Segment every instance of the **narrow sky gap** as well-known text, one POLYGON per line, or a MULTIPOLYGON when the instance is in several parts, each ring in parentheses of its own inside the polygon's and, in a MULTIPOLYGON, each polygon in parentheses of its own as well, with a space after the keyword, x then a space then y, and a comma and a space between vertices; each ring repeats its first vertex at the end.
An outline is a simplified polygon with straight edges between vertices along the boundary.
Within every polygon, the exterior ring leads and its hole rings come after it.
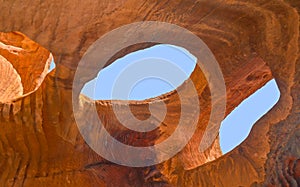
POLYGON ((52 71, 55 67, 54 59, 53 58, 50 64, 50 68, 49 68, 48 72, 52 71))
POLYGON ((280 92, 278 88, 275 80, 274 79, 268 82, 268 83, 245 100, 228 115, 223 121, 221 125, 220 132, 220 142, 221 148, 223 153, 226 153, 230 151, 238 145, 244 140, 245 140, 249 133, 252 127, 258 119, 259 119, 271 109, 278 101, 280 96, 280 92))

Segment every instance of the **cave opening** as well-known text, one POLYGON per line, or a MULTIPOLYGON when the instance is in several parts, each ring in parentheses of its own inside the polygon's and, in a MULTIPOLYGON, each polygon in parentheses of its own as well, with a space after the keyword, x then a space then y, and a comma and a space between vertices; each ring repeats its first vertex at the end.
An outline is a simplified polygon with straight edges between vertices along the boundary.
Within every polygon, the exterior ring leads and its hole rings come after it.
MULTIPOLYGON (((130 53, 119 59, 100 71, 97 77, 86 84, 80 92, 94 100, 142 100, 152 98, 172 91, 182 84, 185 80, 189 78, 194 69, 198 59, 185 49, 177 46, 165 44, 160 44, 148 48, 130 53), (175 73, 170 66, 164 65, 161 60, 170 62, 180 70, 175 73), (130 77, 131 81, 127 84, 127 77, 130 77), (155 74, 146 74, 151 71, 155 74), (118 80, 122 83, 115 84, 118 80), (127 92, 122 92, 127 89, 127 92)), ((261 88, 246 99, 231 112, 222 122, 219 130, 220 142, 220 146, 223 153, 227 153, 244 141, 249 134, 252 126, 278 102, 280 95, 275 79, 272 79, 261 88)))
POLYGON ((54 68, 55 70, 56 64, 55 66, 54 58, 52 58, 49 69, 48 68, 48 72, 51 72, 54 68))
POLYGON ((86 84, 82 90, 82 93, 95 100, 142 100, 159 96, 174 90, 184 82, 191 74, 195 68, 197 60, 195 56, 194 56, 185 49, 177 46, 166 44, 160 44, 148 48, 130 53, 101 70, 96 78, 86 84))
POLYGON ((255 123, 257 121, 273 107, 278 101, 280 96, 280 91, 274 78, 268 82, 261 88, 247 98, 241 103, 222 121, 221 126, 219 131, 220 139, 220 144, 223 154, 224 154, 232 150, 246 139, 250 132, 252 127, 255 123))

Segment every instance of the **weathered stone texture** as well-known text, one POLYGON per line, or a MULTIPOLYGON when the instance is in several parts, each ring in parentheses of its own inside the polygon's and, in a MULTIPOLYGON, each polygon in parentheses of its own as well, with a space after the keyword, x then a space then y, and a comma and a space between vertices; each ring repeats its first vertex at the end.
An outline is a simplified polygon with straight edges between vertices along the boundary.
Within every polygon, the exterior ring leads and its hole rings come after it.
MULTIPOLYGON (((212 1, 208 0, 194 1, 190 0, 176 1, 159 0, 151 1, 130 0, 94 1, 53 0, 45 1, 36 1, 0 0, 0 139, 0 186, 188 186, 300 186, 300 96, 299 19, 300 5, 298 0, 254 0, 248 1, 238 0, 212 1), (277 105, 255 124, 246 140, 232 151, 222 156, 217 136, 212 146, 203 153, 198 153, 198 147, 208 122, 211 102, 209 88, 201 70, 196 68, 190 78, 196 86, 202 110, 196 132, 186 147, 172 158, 152 168, 133 168, 121 166, 108 162, 93 151, 84 141, 75 124, 72 107, 72 83, 75 71, 79 61, 90 45, 107 32, 129 23, 148 20, 159 21, 176 24, 189 30, 204 40, 215 56, 223 72, 227 91, 226 116, 245 99, 274 77, 282 94, 277 105), (48 73, 49 65, 53 54, 56 65, 55 70, 48 73), (153 171, 158 173, 152 176, 153 171)), ((124 143, 140 146, 151 145, 166 139, 174 130, 180 104, 176 91, 152 99, 141 101, 130 101, 130 106, 137 119, 149 114, 148 106, 157 102, 166 102, 172 112, 166 118, 163 125, 152 132, 143 134, 136 133, 122 127, 112 113, 112 106, 116 103, 111 101, 95 101, 100 119, 106 122, 106 127, 111 134, 124 143)), ((108 63, 133 51, 145 48, 156 44, 151 43, 131 46, 114 55, 108 63)), ((79 99, 81 110, 90 111, 93 101, 81 95, 79 99)), ((126 103, 120 100, 118 104, 121 112, 126 103)))

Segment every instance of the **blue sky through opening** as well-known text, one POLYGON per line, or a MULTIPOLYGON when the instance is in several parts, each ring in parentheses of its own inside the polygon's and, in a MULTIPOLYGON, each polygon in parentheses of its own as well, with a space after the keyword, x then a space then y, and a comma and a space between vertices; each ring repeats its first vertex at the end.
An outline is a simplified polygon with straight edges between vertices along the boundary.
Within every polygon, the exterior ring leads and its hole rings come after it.
MULTIPOLYGON (((169 45, 157 45, 157 46, 131 53, 122 58, 117 60, 113 63, 101 71, 96 78, 85 85, 82 91, 82 93, 93 99, 98 100, 123 99, 136 100, 141 100, 161 95, 173 90, 181 84, 189 77, 195 67, 196 59, 194 56, 184 49, 169 45), (142 80, 139 80, 132 86, 129 94, 122 98, 113 98, 111 94, 115 80, 123 70, 127 68, 129 64, 143 58, 151 58, 153 57, 166 59, 177 65, 185 74, 171 84, 166 80, 159 79, 155 77, 149 77, 142 80)), ((254 123, 266 113, 279 101, 280 93, 275 80, 273 79, 260 89, 245 100, 228 115, 222 122, 220 130, 220 143, 223 153, 227 153, 242 142, 248 135, 254 123)), ((164 69, 161 73, 168 73, 168 70, 158 66, 157 69, 164 69)), ((56 66, 52 60, 51 66, 51 70, 56 66)), ((146 69, 140 69, 141 72, 149 70, 146 69)))
POLYGON ((52 71, 56 66, 54 62, 54 58, 53 58, 50 64, 50 66, 48 72, 52 71))
POLYGON ((170 45, 158 45, 129 54, 124 57, 117 60, 113 63, 99 72, 97 78, 87 83, 81 92, 94 99, 101 100, 119 99, 126 100, 142 100, 161 95, 161 94, 169 92, 175 89, 187 79, 191 74, 196 64, 196 58, 185 49, 170 45), (147 74, 151 69, 155 71, 156 77, 151 77, 141 80, 137 80, 136 84, 132 85, 131 92, 127 94, 111 94, 115 86, 115 82, 121 73, 137 61, 145 62, 145 65, 140 67, 138 72, 132 72, 134 73, 147 74), (142 61, 141 59, 148 59, 154 61, 159 59, 163 59, 167 60, 178 67, 182 73, 173 73, 168 67, 161 64, 156 67, 152 67, 147 60, 142 61), (168 77, 168 80, 157 78, 160 75, 164 75, 168 77), (172 83, 167 81, 172 79, 172 83))
POLYGON ((230 151, 235 147, 241 143, 249 134, 251 129, 255 122, 261 118, 265 114, 278 102, 280 96, 280 92, 277 85, 275 80, 273 79, 264 86, 246 99, 227 116, 223 121, 221 125, 220 132, 220 145, 223 153, 226 153, 230 151))

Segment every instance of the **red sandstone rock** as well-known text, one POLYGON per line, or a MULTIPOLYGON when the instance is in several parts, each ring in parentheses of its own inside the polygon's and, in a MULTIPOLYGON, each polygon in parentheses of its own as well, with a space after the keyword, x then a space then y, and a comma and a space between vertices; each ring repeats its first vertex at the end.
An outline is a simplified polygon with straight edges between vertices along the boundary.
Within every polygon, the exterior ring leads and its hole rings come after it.
POLYGON ((0 101, 3 102, 11 101, 14 98, 21 96, 23 93, 23 87, 21 81, 21 79, 19 75, 13 67, 4 57, 0 56, 0 71, 2 75, 1 77, 0 86, 1 87, 0 92, 0 101))
MULTIPOLYGON (((300 88, 299 34, 299 1, 230 1, 131 1, 86 1, 79 6, 73 1, 56 2, 48 1, 38 2, 9 1, 1 2, 0 23, 0 55, 5 57, 0 59, 1 80, 0 84, 1 88, 11 86, 15 89, 0 90, 0 143, 0 183, 4 186, 167 186, 280 186, 299 186, 299 121, 300 105, 299 92, 300 88), (227 114, 274 76, 281 92, 281 97, 278 103, 272 110, 256 123, 247 139, 240 145, 228 154, 221 156, 218 139, 203 153, 196 152, 210 113, 210 95, 206 80, 198 68, 191 74, 191 79, 197 87, 200 102, 203 108, 195 135, 184 149, 174 157, 152 168, 130 168, 108 162, 93 151, 84 141, 79 133, 72 114, 72 82, 77 65, 83 54, 92 43, 105 33, 125 24, 145 20, 153 20, 173 23, 186 28, 204 40, 216 57, 224 75, 227 92, 227 114), (53 53, 57 68, 47 76, 51 56, 49 50, 53 53), (15 81, 8 80, 4 73, 7 69, 15 81), (19 33, 4 33, 16 30, 25 33, 29 38, 19 33)), ((157 143, 168 137, 174 130, 173 124, 178 118, 179 101, 175 91, 154 99, 169 102, 168 107, 173 110, 165 120, 163 125, 153 132, 144 134, 145 141, 138 142, 142 135, 123 129, 113 115, 111 109, 114 103, 110 101, 97 101, 96 104, 99 115, 112 135, 127 144, 142 145, 149 145, 157 143)), ((129 104, 135 116, 141 118, 149 113, 147 108, 152 99, 138 102, 133 101, 129 104)), ((126 48, 114 56, 108 64, 115 59, 131 52, 155 44, 142 44, 126 48)), ((82 111, 91 111, 91 99, 80 97, 82 111)), ((120 101, 120 112, 126 104, 120 101)))

